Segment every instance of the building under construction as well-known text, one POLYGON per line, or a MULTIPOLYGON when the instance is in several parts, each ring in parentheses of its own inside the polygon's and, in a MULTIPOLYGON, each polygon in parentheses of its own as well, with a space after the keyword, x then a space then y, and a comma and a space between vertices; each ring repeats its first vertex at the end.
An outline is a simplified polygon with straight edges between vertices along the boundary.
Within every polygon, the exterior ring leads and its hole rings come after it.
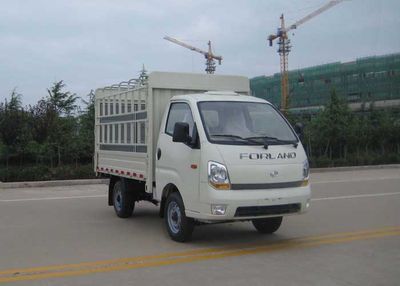
MULTIPOLYGON (((375 107, 400 108, 400 53, 387 55, 361 58, 354 61, 343 63, 338 62, 289 71, 288 75, 289 79, 289 87, 288 106, 290 112, 296 112, 307 113, 314 112, 323 106, 328 103, 332 90, 335 90, 338 95, 346 99, 352 109, 355 110, 360 109, 363 104, 367 107, 373 102, 375 107)), ((279 72, 271 76, 261 76, 251 79, 250 84, 253 95, 268 100, 278 107, 281 105, 281 76, 279 72)))

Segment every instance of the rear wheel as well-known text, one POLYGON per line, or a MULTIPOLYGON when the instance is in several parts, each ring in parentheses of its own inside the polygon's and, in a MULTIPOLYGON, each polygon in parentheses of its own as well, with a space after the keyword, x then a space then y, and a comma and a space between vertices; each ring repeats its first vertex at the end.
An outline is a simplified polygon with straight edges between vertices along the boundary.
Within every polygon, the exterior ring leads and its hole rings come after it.
POLYGON ((180 242, 190 241, 194 228, 194 223, 193 219, 186 217, 185 212, 184 205, 181 196, 176 191, 168 196, 165 207, 164 212, 164 217, 167 230, 172 240, 180 242))
POLYGON ((273 218, 269 218, 253 219, 252 222, 257 231, 264 234, 271 234, 277 231, 281 225, 283 217, 274 217, 273 218))
POLYGON ((113 190, 113 201, 114 209, 118 217, 125 218, 132 216, 133 210, 134 210, 135 202, 133 196, 133 194, 127 190, 122 181, 118 180, 115 184, 113 190))

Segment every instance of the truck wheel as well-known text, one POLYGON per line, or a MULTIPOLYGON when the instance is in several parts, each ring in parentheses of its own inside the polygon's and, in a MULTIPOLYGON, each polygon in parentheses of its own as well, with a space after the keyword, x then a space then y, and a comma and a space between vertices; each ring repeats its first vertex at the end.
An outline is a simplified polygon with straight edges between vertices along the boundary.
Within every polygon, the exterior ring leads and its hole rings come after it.
POLYGON ((133 197, 125 187, 122 181, 118 180, 115 184, 113 190, 113 201, 114 209, 118 217, 122 218, 126 218, 132 216, 135 204, 133 197))
POLYGON ((174 192, 168 196, 165 207, 164 212, 164 217, 167 229, 170 236, 174 241, 182 242, 189 241, 191 237, 194 227, 194 223, 193 219, 186 217, 185 212, 184 205, 181 197, 178 193, 174 192))
POLYGON ((273 218, 269 218, 253 219, 252 222, 257 231, 264 234, 271 234, 277 231, 281 225, 283 217, 274 217, 273 218))

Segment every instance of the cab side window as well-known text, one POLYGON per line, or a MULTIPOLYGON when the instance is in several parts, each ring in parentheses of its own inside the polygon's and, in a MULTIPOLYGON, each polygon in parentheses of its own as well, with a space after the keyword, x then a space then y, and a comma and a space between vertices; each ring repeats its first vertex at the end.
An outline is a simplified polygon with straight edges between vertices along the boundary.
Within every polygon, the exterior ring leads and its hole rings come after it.
POLYGON ((169 111, 166 128, 165 133, 172 136, 173 134, 175 123, 180 122, 184 122, 189 124, 189 134, 192 134, 193 130, 194 122, 192 114, 189 105, 186 103, 172 103, 169 111))

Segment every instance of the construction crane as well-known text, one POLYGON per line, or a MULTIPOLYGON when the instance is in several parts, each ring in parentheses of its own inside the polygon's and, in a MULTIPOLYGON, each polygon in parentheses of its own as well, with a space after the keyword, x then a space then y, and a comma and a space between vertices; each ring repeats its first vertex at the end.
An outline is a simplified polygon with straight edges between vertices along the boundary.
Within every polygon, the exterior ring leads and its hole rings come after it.
POLYGON ((184 43, 176 39, 166 36, 165 35, 164 39, 181 46, 204 55, 204 56, 206 60, 206 70, 205 68, 206 73, 211 74, 215 73, 216 67, 214 59, 218 61, 219 65, 221 65, 222 57, 223 56, 217 56, 213 54, 211 47, 211 41, 208 41, 208 52, 202 50, 184 43))
POLYGON ((290 40, 288 37, 288 32, 296 28, 302 24, 317 16, 327 10, 340 3, 345 0, 334 0, 330 1, 318 9, 304 17, 288 27, 285 26, 285 22, 283 13, 280 17, 281 23, 278 29, 276 34, 272 34, 268 37, 269 45, 272 46, 274 40, 278 38, 278 52, 280 56, 281 83, 281 110, 286 113, 288 106, 288 55, 291 49, 290 40))

